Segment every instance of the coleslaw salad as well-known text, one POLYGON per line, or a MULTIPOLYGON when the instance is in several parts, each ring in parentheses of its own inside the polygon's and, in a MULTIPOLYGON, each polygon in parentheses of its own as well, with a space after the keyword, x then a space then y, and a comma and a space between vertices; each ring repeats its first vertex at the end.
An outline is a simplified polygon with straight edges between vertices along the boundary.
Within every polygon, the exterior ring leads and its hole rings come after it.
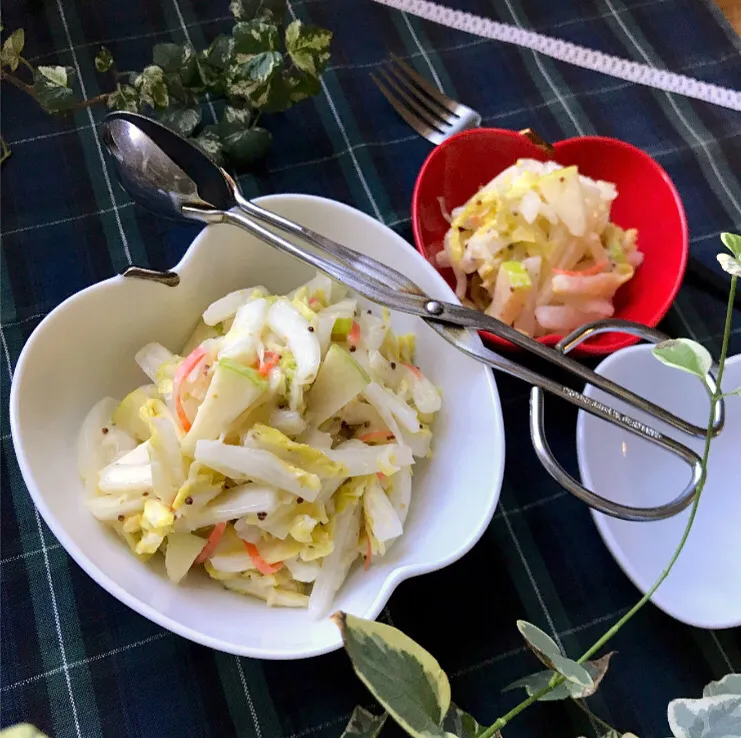
POLYGON ((79 465, 91 514, 114 529, 142 561, 162 552, 169 579, 178 583, 197 565, 228 589, 261 598, 271 605, 306 607, 317 617, 325 614, 352 565, 363 557, 367 567, 402 535, 411 499, 412 469, 415 459, 429 455, 434 415, 441 407, 440 393, 414 364, 414 335, 394 335, 387 310, 375 315, 328 278, 319 275, 287 296, 275 296, 260 286, 231 293, 210 305, 179 355, 158 344, 147 344, 135 358, 149 381, 118 402, 105 397, 89 412, 79 435, 79 465))
POLYGON ((465 302, 533 337, 554 333, 566 334, 585 323, 613 316, 615 310, 613 298, 620 286, 631 279, 643 260, 635 229, 624 230, 610 221, 611 204, 618 194, 614 184, 581 175, 575 166, 564 167, 552 161, 542 162, 532 159, 520 159, 479 190, 465 203, 448 214, 443 211, 450 224, 443 243, 444 249, 437 256, 437 265, 452 268, 456 278, 456 294, 465 302))

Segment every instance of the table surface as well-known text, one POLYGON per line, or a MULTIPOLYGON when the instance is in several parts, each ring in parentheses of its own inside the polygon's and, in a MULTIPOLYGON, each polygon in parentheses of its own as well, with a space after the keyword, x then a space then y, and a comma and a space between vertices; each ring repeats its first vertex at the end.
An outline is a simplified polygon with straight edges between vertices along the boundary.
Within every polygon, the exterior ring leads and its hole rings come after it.
MULTIPOLYGON (((20 476, 5 413, 11 373, 23 344, 44 315, 72 293, 121 271, 129 261, 160 268, 175 265, 197 231, 155 219, 132 205, 115 183, 95 135, 104 110, 84 111, 65 119, 47 117, 15 89, 3 87, 3 133, 14 154, 2 167, 2 407, 1 726, 28 719, 52 736, 255 736, 259 738, 338 737, 355 704, 373 705, 342 652, 294 663, 256 661, 211 651, 163 630, 126 608, 91 581, 65 553, 34 509, 20 476)), ((403 15, 366 0, 294 0, 292 13, 334 30, 333 55, 320 96, 267 121, 276 143, 264 167, 240 180, 247 195, 293 190, 337 198, 374 215, 410 240, 409 205, 415 176, 430 147, 406 128, 373 87, 368 72, 392 50, 459 99, 482 112, 484 125, 514 129, 532 126, 550 141, 590 132, 621 138, 643 148, 665 167, 681 192, 689 220, 692 252, 712 266, 720 232, 741 227, 741 114, 569 66, 515 47, 476 38, 403 15)), ((636 601, 638 594, 603 546, 586 507, 558 487, 538 465, 528 437, 528 387, 506 378, 499 378, 507 436, 506 471, 499 509, 481 541, 464 559, 444 570, 401 584, 382 616, 432 651, 450 675, 454 699, 484 722, 492 721, 520 699, 501 687, 538 667, 516 632, 515 619, 524 617, 555 635, 572 656, 582 652, 636 601)), ((459 0, 458 7, 729 87, 741 85, 741 44, 716 7, 694 0, 459 0)), ((142 68, 154 42, 188 38, 200 46, 228 25, 226 1, 178 0, 99 3, 64 0, 30 3, 5 2, 4 27, 25 26, 28 55, 77 67, 88 96, 100 93, 92 59, 103 41, 124 68, 142 68)), ((618 727, 646 737, 667 735, 666 704, 676 696, 698 696, 704 684, 741 667, 739 630, 710 632, 681 625, 649 604, 612 642, 618 654, 599 693, 589 701, 592 710, 618 727)), ((717 353, 724 303, 684 286, 663 327, 669 334, 693 336, 717 353)), ((590 724, 571 704, 534 705, 506 730, 507 737, 589 735, 590 724)), ((549 426, 553 446, 566 467, 575 473, 574 412, 553 402, 549 426)))

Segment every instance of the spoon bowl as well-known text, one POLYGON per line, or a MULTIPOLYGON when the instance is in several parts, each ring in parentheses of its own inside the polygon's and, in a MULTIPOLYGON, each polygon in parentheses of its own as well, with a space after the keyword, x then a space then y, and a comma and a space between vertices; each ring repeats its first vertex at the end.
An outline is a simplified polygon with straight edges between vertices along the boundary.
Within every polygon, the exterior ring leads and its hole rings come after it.
POLYGON ((181 220, 188 217, 183 212, 184 206, 205 208, 225 211, 237 205, 231 178, 204 151, 175 132, 142 115, 126 112, 115 112, 108 116, 102 126, 102 140, 114 160, 116 171, 122 185, 137 203, 161 216, 181 220))

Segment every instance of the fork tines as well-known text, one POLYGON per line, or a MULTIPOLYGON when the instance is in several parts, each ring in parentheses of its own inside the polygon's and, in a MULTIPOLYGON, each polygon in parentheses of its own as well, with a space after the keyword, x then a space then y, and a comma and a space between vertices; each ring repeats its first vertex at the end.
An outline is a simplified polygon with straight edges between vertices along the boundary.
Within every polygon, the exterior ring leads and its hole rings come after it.
POLYGON ((437 145, 455 132, 480 125, 480 116, 469 108, 448 97, 396 55, 392 54, 391 59, 377 69, 377 75, 371 72, 371 77, 381 92, 403 119, 418 133, 437 145))

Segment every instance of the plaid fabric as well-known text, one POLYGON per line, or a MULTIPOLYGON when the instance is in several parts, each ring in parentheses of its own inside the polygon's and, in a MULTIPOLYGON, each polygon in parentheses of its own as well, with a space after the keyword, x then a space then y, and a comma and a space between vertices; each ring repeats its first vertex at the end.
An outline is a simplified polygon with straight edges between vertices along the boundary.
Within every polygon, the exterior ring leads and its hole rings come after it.
MULTIPOLYGON (((52 736, 255 736, 259 738, 338 737, 355 703, 373 704, 341 653, 296 663, 261 662, 210 651, 162 630, 122 605, 93 583, 66 554, 35 511, 21 479, 10 440, 6 409, 11 373, 22 346, 42 317, 73 292, 118 272, 129 263, 162 268, 176 264, 196 232, 154 218, 134 207, 113 180, 95 133, 104 110, 83 111, 65 119, 45 117, 24 95, 3 85, 3 134, 14 152, 2 169, 2 405, 1 726, 28 719, 52 736)), ((414 178, 430 147, 403 124, 373 87, 367 72, 392 50, 483 114, 485 125, 517 129, 531 125, 550 141, 586 132, 620 137, 646 150, 667 169, 683 197, 690 224, 693 253, 712 265, 721 230, 741 229, 741 115, 620 81, 420 21, 365 0, 294 0, 291 11, 302 19, 331 27, 335 35, 332 61, 319 97, 269 121, 276 145, 260 172, 240 178, 246 194, 299 191, 340 199, 374 215, 410 239, 409 204, 414 178)), ((517 703, 519 694, 499 692, 503 686, 538 667, 514 629, 515 618, 525 618, 554 633, 571 655, 581 652, 636 601, 638 594, 601 543, 586 507, 557 487, 537 463, 528 436, 527 386, 503 377, 499 381, 508 436, 506 474, 499 509, 481 542, 457 565, 401 585, 382 616, 431 650, 451 676, 454 700, 487 723, 517 703)), ((459 0, 458 7, 730 87, 741 80, 741 43, 715 9, 696 0, 459 0)), ((143 67, 153 42, 188 38, 200 45, 226 26, 227 1, 177 0, 101 3, 58 0, 38 4, 11 0, 4 5, 4 28, 25 27, 27 54, 75 67, 88 97, 101 91, 92 60, 101 41, 110 47, 122 68, 143 67)), ((712 632, 686 627, 649 605, 613 640, 619 654, 591 708, 605 719, 642 736, 666 735, 666 705, 673 697, 699 695, 703 684, 741 667, 739 630, 712 632)), ((724 304, 698 291, 684 287, 664 327, 670 334, 694 336, 717 352, 724 304)), ((506 736, 574 736, 591 730, 585 717, 571 705, 557 703, 532 707, 507 728, 506 736)), ((574 408, 553 402, 549 429, 556 454, 575 473, 574 408)))

